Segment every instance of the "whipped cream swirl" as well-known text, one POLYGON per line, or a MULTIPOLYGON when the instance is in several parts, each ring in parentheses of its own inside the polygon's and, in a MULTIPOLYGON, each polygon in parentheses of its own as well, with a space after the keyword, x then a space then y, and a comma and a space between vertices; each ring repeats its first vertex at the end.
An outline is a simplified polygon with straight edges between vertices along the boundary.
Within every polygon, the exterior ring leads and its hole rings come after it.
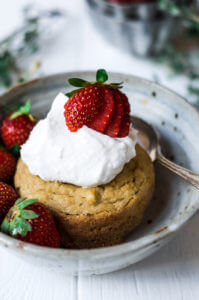
POLYGON ((39 121, 32 131, 28 140, 22 147, 21 152, 21 157, 24 163, 28 166, 29 170, 32 174, 40 176, 44 181, 56 181, 73 184, 84 187, 90 187, 108 183, 118 175, 122 170, 125 164, 131 160, 136 155, 135 146, 137 139, 137 135, 135 130, 131 128, 128 136, 124 138, 113 138, 103 134, 84 126, 76 132, 70 132, 65 123, 64 112, 64 105, 68 99, 64 94, 60 93, 55 99, 47 116, 44 120, 39 121))

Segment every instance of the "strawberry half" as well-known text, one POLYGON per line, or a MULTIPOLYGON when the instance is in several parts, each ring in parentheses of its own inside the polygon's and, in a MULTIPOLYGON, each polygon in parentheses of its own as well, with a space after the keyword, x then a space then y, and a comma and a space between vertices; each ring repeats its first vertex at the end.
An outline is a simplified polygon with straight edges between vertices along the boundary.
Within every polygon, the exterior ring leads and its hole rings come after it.
POLYGON ((103 97, 102 104, 101 108, 98 113, 92 120, 92 121, 87 123, 86 125, 91 128, 99 132, 104 133, 106 128, 108 125, 111 119, 114 109, 114 102, 113 91, 110 89, 106 87, 101 87, 102 90, 103 88, 103 97))
POLYGON ((120 131, 120 127, 122 122, 122 120, 124 113, 124 109, 123 102, 122 98, 120 94, 121 94, 118 90, 114 90, 113 92, 114 94, 115 104, 115 108, 113 116, 109 125, 105 132, 108 135, 112 137, 118 137, 120 131))
POLYGON ((108 80, 108 76, 104 68, 97 71, 95 82, 89 82, 82 79, 74 78, 69 79, 69 83, 72 85, 80 88, 71 92, 71 93, 66 94, 69 98, 65 105, 65 112, 64 112, 66 124, 70 131, 76 131, 85 125, 101 133, 107 134, 112 137, 124 137, 128 135, 130 126, 129 106, 127 97, 118 90, 122 88, 121 83, 114 83, 108 84, 104 83, 108 80))
POLYGON ((30 112, 30 108, 31 104, 29 99, 24 106, 22 106, 16 111, 7 116, 4 120, 1 127, 1 137, 7 149, 8 148, 9 149, 16 145, 20 146, 21 145, 25 143, 29 136, 29 135, 36 123, 36 119, 28 112, 30 112))
POLYGON ((9 210, 14 204, 18 197, 18 196, 14 189, 9 185, 5 183, 1 182, 0 183, 0 222, 5 217, 9 210))
POLYGON ((124 137, 128 135, 129 134, 130 124, 130 107, 127 96, 124 94, 120 92, 123 103, 124 111, 124 115, 122 121, 120 130, 119 135, 119 137, 124 137))
POLYGON ((21 240, 27 242, 43 246, 56 248, 60 247, 60 236, 57 230, 52 216, 49 210, 41 203, 39 203, 37 199, 33 199, 19 198, 14 205, 9 211, 1 226, 2 232, 8 234, 21 240))
POLYGON ((10 153, 2 147, 0 145, 0 181, 6 182, 10 182, 14 179, 13 178, 15 172, 16 166, 16 158, 10 153))
POLYGON ((77 93, 71 96, 64 106, 65 110, 65 114, 66 124, 70 130, 70 131, 75 132, 85 124, 89 123, 90 121, 94 119, 103 103, 103 90, 102 88, 97 86, 92 85, 83 88, 77 93))

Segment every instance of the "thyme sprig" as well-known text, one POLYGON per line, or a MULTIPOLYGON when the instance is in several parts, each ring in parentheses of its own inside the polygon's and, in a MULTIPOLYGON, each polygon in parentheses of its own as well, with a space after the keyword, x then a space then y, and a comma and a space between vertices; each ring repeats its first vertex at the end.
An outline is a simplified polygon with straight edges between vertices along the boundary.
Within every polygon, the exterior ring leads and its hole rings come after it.
MULTIPOLYGON (((21 82, 29 79, 32 75, 25 68, 21 66, 21 61, 28 57, 31 58, 33 54, 39 51, 40 43, 40 38, 43 30, 42 25, 42 20, 51 18, 58 17, 62 15, 59 11, 55 10, 47 11, 43 11, 35 13, 34 7, 29 6, 24 9, 23 14, 23 23, 21 27, 16 30, 7 37, 0 42, 0 84, 6 87, 10 86, 16 82, 21 82)), ((37 61, 34 65, 34 71, 41 65, 37 61)))
POLYGON ((199 35, 199 14, 196 10, 194 6, 195 5, 186 4, 180 3, 182 4, 178 4, 176 0, 158 0, 158 6, 160 10, 172 16, 176 17, 180 17, 184 22, 184 26, 187 28, 188 32, 188 37, 198 37, 199 35))
MULTIPOLYGON (((172 75, 185 75, 188 79, 187 91, 190 95, 194 96, 199 104, 199 90, 198 86, 199 80, 199 55, 198 48, 187 51, 183 51, 174 45, 170 44, 164 50, 159 57, 154 60, 157 62, 163 64, 169 67, 172 71, 172 75)), ((182 20, 185 30, 182 39, 184 40, 188 38, 199 38, 199 14, 197 10, 191 5, 179 4, 174 0, 158 0, 158 4, 160 9, 166 13, 174 17, 178 17, 182 20)))

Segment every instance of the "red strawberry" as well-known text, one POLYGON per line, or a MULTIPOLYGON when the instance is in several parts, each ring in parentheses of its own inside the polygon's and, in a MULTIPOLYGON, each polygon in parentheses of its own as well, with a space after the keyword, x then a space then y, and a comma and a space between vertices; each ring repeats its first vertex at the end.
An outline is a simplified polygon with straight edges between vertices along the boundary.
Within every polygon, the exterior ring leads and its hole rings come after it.
POLYGON ((7 182, 11 182, 13 178, 15 172, 16 166, 16 158, 10 153, 6 150, 2 148, 2 150, 0 147, 0 181, 7 182))
POLYGON ((65 105, 65 115, 66 123, 70 131, 76 131, 80 128, 85 124, 86 124, 92 120, 98 112, 103 102, 103 89, 100 87, 90 85, 81 89, 79 92, 71 96, 65 105))
POLYGON ((59 233, 56 228, 53 218, 49 210, 42 203, 36 202, 39 200, 35 199, 19 198, 14 205, 9 211, 1 226, 1 231, 23 241, 43 246, 56 248, 60 248, 60 237, 59 233))
POLYGON ((128 135, 129 134, 130 124, 130 106, 128 100, 128 99, 125 94, 121 93, 121 96, 123 101, 124 111, 124 115, 122 121, 120 130, 119 135, 119 137, 124 137, 128 135))
POLYGON ((5 118, 2 124, 1 131, 1 137, 5 145, 8 149, 16 145, 21 145, 25 143, 28 138, 31 131, 35 125, 36 121, 33 116, 29 114, 30 108, 30 101, 27 101, 25 105, 20 107, 19 110, 11 114, 5 118))
POLYGON ((113 93, 114 93, 115 103, 115 108, 113 116, 109 125, 105 132, 108 135, 112 137, 118 137, 120 130, 120 126, 122 122, 122 120, 124 113, 124 109, 123 102, 122 98, 120 94, 121 94, 118 90, 114 90, 113 93))
POLYGON ((105 87, 103 88, 102 88, 104 92, 103 95, 103 100, 100 101, 104 104, 102 104, 101 108, 96 116, 89 122, 86 125, 91 128, 97 131, 104 133, 104 132, 110 121, 113 113, 114 107, 114 102, 113 91, 110 89, 106 87, 105 87))
POLYGON ((68 94, 69 98, 65 105, 65 114, 66 124, 70 131, 76 131, 84 125, 85 125, 97 131, 108 135, 112 137, 124 137, 128 135, 130 126, 129 106, 127 97, 118 90, 121 88, 121 83, 117 84, 118 83, 104 84, 108 80, 108 76, 105 70, 102 69, 97 71, 96 78, 96 82, 90 82, 76 78, 69 79, 69 83, 77 87, 82 87, 82 89, 75 90, 68 94))
POLYGON ((18 197, 17 194, 13 188, 9 185, 5 183, 1 182, 0 183, 0 222, 5 217, 9 210, 14 204, 18 197))

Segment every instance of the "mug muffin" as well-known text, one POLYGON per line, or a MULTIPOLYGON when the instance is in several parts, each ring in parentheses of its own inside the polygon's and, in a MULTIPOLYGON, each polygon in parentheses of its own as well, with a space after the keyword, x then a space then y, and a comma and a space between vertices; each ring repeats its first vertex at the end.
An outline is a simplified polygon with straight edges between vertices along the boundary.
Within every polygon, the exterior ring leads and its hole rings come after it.
POLYGON ((14 180, 15 187, 21 197, 36 198, 50 209, 54 216, 59 230, 60 230, 62 243, 66 248, 94 248, 115 245, 121 243, 129 233, 141 223, 145 212, 153 196, 155 181, 154 167, 152 162, 146 151, 136 144, 136 156, 128 163, 124 167, 121 173, 116 176, 110 183, 94 187, 86 188, 66 183, 51 181, 44 181, 39 176, 31 174, 27 166, 23 163, 22 159, 19 159, 14 180))

